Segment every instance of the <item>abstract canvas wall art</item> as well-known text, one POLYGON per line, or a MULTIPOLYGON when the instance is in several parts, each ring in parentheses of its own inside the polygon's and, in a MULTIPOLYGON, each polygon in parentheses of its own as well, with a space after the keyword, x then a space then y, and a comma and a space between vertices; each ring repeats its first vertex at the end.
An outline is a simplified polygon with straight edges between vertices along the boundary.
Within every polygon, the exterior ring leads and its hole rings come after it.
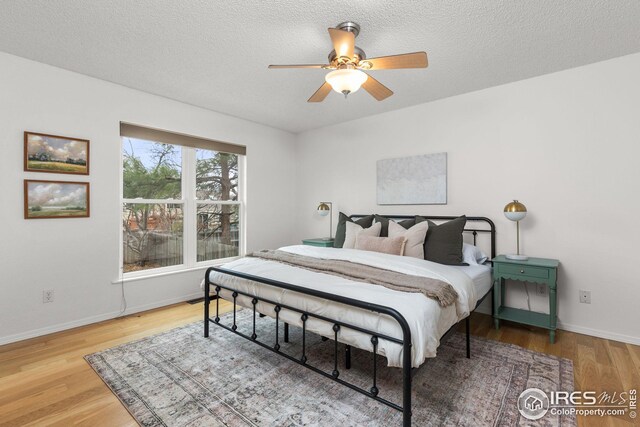
POLYGON ((377 164, 377 204, 382 205, 433 204, 447 204, 447 152, 407 157, 379 160, 377 164))

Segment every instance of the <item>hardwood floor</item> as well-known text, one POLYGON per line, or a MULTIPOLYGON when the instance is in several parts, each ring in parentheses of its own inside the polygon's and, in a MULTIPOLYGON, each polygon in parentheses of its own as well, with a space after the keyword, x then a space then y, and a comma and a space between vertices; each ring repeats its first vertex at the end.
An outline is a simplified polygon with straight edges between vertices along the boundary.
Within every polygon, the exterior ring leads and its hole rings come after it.
MULTIPOLYGON (((0 426, 80 425, 93 426, 133 426, 137 425, 119 401, 83 359, 85 355, 202 319, 202 303, 192 305, 183 303, 167 307, 7 345, 0 347, 0 426)), ((559 330, 556 345, 549 344, 546 331, 503 322, 500 330, 493 329, 491 317, 474 313, 472 317, 472 334, 518 345, 533 350, 568 358, 574 361, 575 390, 620 391, 632 388, 640 389, 640 347, 559 330)), ((580 426, 633 426, 629 417, 592 417, 578 418, 580 426)), ((226 311, 232 308, 229 303, 221 302, 221 309, 226 311)))
MULTIPOLYGON (((98 426, 138 426, 124 407, 83 359, 85 355, 168 330, 201 319, 202 315, 202 303, 192 305, 182 303, 170 306, 20 342, 0 347, 0 426, 41 426, 45 425, 68 426, 75 425, 98 426)), ((231 304, 221 301, 221 309, 227 311, 232 308, 231 304)))

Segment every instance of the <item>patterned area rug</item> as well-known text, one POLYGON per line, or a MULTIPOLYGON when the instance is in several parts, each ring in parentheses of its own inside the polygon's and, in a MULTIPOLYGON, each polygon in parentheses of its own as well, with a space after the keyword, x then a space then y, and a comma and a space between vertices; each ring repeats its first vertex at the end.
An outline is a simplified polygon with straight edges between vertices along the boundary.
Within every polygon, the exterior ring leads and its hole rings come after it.
MULTIPOLYGON (((244 339, 212 324, 209 339, 203 337, 202 323, 198 322, 161 334, 90 355, 85 358, 142 426, 386 426, 401 425, 401 413, 334 382, 244 339)), ((413 377, 413 426, 491 426, 534 425, 573 426, 577 424, 574 417, 554 417, 549 413, 538 421, 530 422, 520 416, 516 402, 520 393, 531 386, 546 390, 574 390, 572 361, 522 349, 513 345, 472 337, 472 359, 466 359, 464 334, 452 334, 439 348, 438 357, 428 360, 413 377)), ((352 369, 344 370, 344 357, 340 358, 340 377, 369 389, 372 364, 372 353, 353 349, 352 354, 352 369)), ((329 372, 333 369, 334 342, 307 333, 308 362, 329 372)), ((384 358, 380 357, 378 367, 380 396, 401 404, 401 371, 397 368, 386 368, 384 358)), ((275 342, 273 318, 257 318, 258 339, 266 343, 275 342)), ((282 350, 296 357, 300 356, 301 329, 291 327, 289 345, 280 341, 282 350)), ((242 309, 238 314, 239 331, 251 334, 251 311, 242 309)), ((229 325, 233 322, 228 314, 221 321, 229 325)))

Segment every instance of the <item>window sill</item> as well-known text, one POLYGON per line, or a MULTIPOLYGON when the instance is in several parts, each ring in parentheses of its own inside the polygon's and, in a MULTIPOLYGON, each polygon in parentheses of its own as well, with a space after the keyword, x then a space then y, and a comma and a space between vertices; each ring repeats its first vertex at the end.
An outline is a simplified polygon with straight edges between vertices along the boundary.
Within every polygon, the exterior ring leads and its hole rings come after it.
POLYGON ((118 285, 131 282, 140 281, 161 277, 197 271, 203 271, 213 266, 218 266, 233 261, 242 257, 237 257, 227 258, 213 262, 195 266, 194 267, 184 268, 169 271, 153 272, 149 272, 148 274, 138 275, 128 277, 126 276, 111 282, 114 285, 118 285))

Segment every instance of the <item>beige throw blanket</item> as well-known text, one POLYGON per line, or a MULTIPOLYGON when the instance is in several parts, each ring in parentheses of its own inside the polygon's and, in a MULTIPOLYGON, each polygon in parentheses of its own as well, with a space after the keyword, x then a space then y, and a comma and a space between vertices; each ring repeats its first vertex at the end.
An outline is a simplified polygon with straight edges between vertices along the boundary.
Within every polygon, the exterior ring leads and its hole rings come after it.
POLYGON ((429 298, 436 300, 441 307, 446 307, 454 303, 458 299, 458 294, 450 284, 438 279, 419 276, 409 275, 367 265, 341 260, 322 259, 294 254, 278 250, 264 250, 247 255, 254 257, 274 261, 309 270, 333 275, 355 281, 379 285, 398 291, 421 293, 429 298))

